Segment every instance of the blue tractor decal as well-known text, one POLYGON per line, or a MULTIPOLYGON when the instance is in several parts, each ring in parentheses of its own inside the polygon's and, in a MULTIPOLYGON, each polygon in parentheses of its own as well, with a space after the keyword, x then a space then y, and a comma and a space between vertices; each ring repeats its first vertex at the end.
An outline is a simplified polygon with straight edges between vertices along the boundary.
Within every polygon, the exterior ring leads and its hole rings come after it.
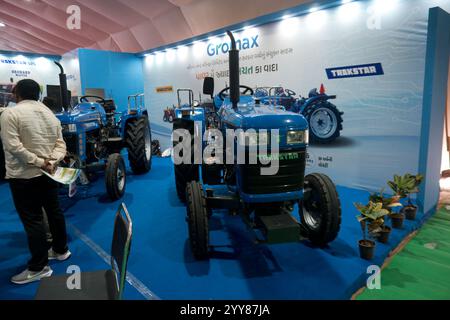
POLYGON ((317 88, 313 89, 309 92, 308 97, 298 97, 294 91, 280 87, 260 87, 255 89, 255 97, 260 99, 261 103, 279 105, 283 106, 286 110, 302 114, 308 120, 310 131, 310 136, 311 142, 321 144, 330 143, 339 137, 343 128, 343 112, 339 111, 337 107, 329 101, 337 98, 335 95, 327 95, 323 84, 318 93, 317 88))
POLYGON ((224 89, 214 97, 214 78, 206 78, 204 82, 203 93, 214 99, 210 102, 204 102, 199 105, 177 109, 173 127, 174 131, 173 136, 174 158, 184 158, 181 163, 174 162, 175 181, 178 197, 186 205, 190 247, 194 256, 198 259, 208 258, 210 249, 209 236, 209 221, 211 216, 221 212, 213 209, 228 209, 231 214, 239 214, 252 230, 262 230, 262 240, 270 243, 295 242, 305 237, 318 246, 324 246, 336 238, 340 229, 341 217, 340 201, 334 183, 325 175, 316 173, 305 176, 305 172, 308 140, 308 123, 304 116, 298 113, 286 112, 283 106, 264 104, 257 98, 252 88, 240 85, 239 72, 239 53, 232 33, 228 32, 233 47, 229 52, 230 87, 224 89), (254 150, 251 144, 271 146, 268 153, 262 156, 258 155, 256 162, 239 162, 235 149, 231 154, 231 161, 217 161, 219 154, 223 155, 230 151, 223 144, 223 150, 217 150, 208 157, 203 157, 201 162, 194 161, 198 150, 203 151, 218 141, 214 139, 209 139, 208 129, 214 128, 225 136, 229 130, 258 130, 256 138, 248 140, 244 150, 246 159, 254 150), (278 160, 279 167, 276 173, 269 175, 261 175, 262 169, 268 166, 265 158, 278 160), (265 134, 266 130, 278 130, 278 149, 268 142, 272 137, 265 134), (294 218, 291 213, 297 207, 299 211, 299 219, 294 218), (201 143, 197 143, 199 136, 204 138, 201 143), (179 148, 181 144, 190 148, 179 148))
POLYGON ((62 125, 64 139, 66 143, 68 152, 65 161, 66 166, 82 169, 86 180, 90 173, 97 171, 105 171, 105 181, 107 193, 112 200, 120 199, 124 195, 126 184, 126 165, 120 152, 124 149, 128 150, 128 158, 132 171, 136 174, 142 174, 151 171, 152 158, 151 133, 149 117, 144 105, 144 96, 141 94, 128 97, 128 109, 123 112, 118 112, 114 101, 95 96, 84 96, 80 98, 80 103, 73 107, 69 104, 66 75, 61 64, 55 62, 60 69, 60 82, 62 107, 54 113, 62 125))

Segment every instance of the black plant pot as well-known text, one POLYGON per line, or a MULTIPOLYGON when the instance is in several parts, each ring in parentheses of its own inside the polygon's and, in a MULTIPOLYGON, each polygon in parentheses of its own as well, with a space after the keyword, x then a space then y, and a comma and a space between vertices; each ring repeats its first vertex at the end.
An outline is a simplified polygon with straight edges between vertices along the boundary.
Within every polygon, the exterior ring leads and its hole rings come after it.
POLYGON ((413 205, 408 205, 403 208, 403 210, 402 210, 407 220, 414 220, 416 219, 417 211, 417 207, 413 205))
POLYGON ((389 241, 389 237, 391 233, 392 229, 390 227, 386 226, 384 226, 382 230, 379 233, 378 240, 379 242, 384 244, 388 242, 389 241))
POLYGON ((403 214, 399 213, 394 213, 396 214, 391 214, 390 216, 392 223, 392 228, 397 229, 401 229, 403 226, 403 224, 405 217, 403 214))
POLYGON ((374 241, 368 240, 360 240, 359 243, 360 258, 367 260, 372 260, 374 256, 374 252, 375 250, 376 244, 374 241))

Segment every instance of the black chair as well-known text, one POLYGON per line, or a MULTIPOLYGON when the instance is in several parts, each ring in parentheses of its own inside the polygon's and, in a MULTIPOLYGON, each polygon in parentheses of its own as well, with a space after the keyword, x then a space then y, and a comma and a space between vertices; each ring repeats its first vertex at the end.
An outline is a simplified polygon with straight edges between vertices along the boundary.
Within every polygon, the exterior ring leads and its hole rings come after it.
POLYGON ((127 270, 127 264, 130 251, 132 235, 132 222, 126 207, 122 202, 117 212, 115 219, 114 230, 111 253, 111 269, 92 272, 81 272, 81 289, 69 289, 67 283, 72 274, 51 277, 42 279, 35 298, 37 300, 121 300, 123 295, 127 270))

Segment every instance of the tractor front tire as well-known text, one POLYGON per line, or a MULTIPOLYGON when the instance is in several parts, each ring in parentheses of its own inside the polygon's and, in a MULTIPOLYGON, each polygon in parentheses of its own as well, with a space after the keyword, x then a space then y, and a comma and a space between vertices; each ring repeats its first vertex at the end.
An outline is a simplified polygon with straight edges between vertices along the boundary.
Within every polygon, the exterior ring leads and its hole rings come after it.
POLYGON ((186 188, 187 210, 187 217, 191 250, 195 258, 199 260, 203 260, 208 258, 209 248, 209 235, 208 214, 208 210, 206 200, 204 196, 204 192, 201 184, 196 181, 191 181, 186 188))
POLYGON ((152 145, 150 124, 147 116, 144 116, 138 119, 129 121, 126 127, 126 143, 128 151, 128 157, 132 171, 136 174, 143 174, 148 172, 151 170, 152 162, 152 145))
POLYGON ((305 198, 299 204, 300 215, 302 226, 306 231, 306 235, 313 244, 322 247, 335 240, 340 230, 341 218, 341 204, 334 184, 329 177, 323 174, 313 173, 305 177, 305 198))
POLYGON ((107 193, 110 198, 115 201, 123 197, 126 187, 126 169, 125 162, 122 156, 118 153, 114 153, 109 156, 107 161, 105 173, 105 180, 107 193))

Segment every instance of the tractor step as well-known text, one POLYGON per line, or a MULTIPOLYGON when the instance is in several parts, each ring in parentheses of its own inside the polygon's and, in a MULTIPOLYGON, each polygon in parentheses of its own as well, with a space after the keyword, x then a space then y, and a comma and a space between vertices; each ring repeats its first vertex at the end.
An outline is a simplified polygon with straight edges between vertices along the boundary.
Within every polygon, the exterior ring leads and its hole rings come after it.
POLYGON ((258 216, 259 221, 262 227, 262 230, 265 236, 268 243, 285 243, 296 242, 300 241, 300 226, 298 222, 289 214, 284 213, 282 214, 267 216, 258 216))

